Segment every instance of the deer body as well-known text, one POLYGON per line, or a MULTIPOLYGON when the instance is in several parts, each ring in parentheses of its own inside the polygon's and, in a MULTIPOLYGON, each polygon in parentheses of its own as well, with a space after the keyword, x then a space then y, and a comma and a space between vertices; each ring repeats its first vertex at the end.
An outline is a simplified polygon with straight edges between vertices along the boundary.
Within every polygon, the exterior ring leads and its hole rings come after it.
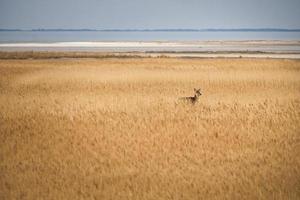
POLYGON ((181 100, 194 104, 198 101, 199 97, 202 95, 200 89, 196 90, 198 89, 194 89, 195 95, 190 97, 184 97, 180 98, 181 100))

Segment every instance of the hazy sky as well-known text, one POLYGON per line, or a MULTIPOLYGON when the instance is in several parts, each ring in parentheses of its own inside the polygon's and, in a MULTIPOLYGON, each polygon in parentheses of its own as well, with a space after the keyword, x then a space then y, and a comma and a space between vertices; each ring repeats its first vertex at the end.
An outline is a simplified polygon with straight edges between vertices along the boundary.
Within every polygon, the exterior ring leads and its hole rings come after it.
POLYGON ((96 28, 100 29, 105 28, 197 28, 260 28, 264 27, 268 28, 300 28, 300 0, 0 0, 0 28, 96 28))

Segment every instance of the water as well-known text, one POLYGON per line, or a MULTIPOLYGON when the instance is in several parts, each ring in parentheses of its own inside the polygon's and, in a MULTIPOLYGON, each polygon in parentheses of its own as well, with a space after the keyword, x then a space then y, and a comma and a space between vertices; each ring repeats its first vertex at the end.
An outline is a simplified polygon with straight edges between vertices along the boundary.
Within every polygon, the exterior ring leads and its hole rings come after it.
POLYGON ((139 32, 109 31, 110 32, 100 31, 0 31, 0 51, 91 51, 114 52, 127 52, 138 51, 146 52, 168 51, 185 52, 200 51, 204 52, 208 51, 212 52, 217 51, 239 51, 289 53, 295 53, 300 54, 300 32, 235 32, 223 31, 185 32, 181 31, 139 32), (127 43, 123 46, 117 43, 123 41, 129 42, 140 41, 137 46, 131 46, 127 43), (166 41, 164 42, 154 42, 154 47, 144 43, 151 41, 166 41), (170 46, 169 41, 180 45, 170 46), (115 42, 112 46, 103 43, 110 42, 115 42), (281 40, 280 42, 274 41, 265 42, 265 40, 281 40), (76 42, 75 46, 68 42, 76 42), (218 42, 206 42, 204 41, 220 41, 218 42), (257 42, 253 43, 254 40, 261 40, 257 42), (230 40, 235 40, 240 42, 233 42, 230 40), (66 42, 64 43, 56 43, 58 42, 66 42))
POLYGON ((10 43, 33 42, 76 42, 119 41, 193 41, 216 40, 300 40, 300 32, 117 32, 85 31, 40 31, 42 32, 34 31, 0 31, 0 43, 10 43))

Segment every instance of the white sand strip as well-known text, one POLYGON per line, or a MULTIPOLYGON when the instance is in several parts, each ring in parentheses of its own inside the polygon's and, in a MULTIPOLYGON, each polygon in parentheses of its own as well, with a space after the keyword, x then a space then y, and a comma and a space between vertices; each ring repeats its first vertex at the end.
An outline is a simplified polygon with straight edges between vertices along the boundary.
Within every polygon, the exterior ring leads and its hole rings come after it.
POLYGON ((173 41, 175 42, 167 41, 151 41, 147 42, 141 41, 125 42, 110 41, 112 42, 65 42, 43 43, 0 43, 0 51, 61 51, 72 52, 70 51, 87 52, 102 52, 113 53, 124 52, 122 53, 131 52, 136 52, 145 53, 148 55, 165 55, 171 57, 226 57, 230 58, 241 57, 268 58, 289 58, 300 59, 300 41, 266 41, 263 40, 259 41, 173 41))

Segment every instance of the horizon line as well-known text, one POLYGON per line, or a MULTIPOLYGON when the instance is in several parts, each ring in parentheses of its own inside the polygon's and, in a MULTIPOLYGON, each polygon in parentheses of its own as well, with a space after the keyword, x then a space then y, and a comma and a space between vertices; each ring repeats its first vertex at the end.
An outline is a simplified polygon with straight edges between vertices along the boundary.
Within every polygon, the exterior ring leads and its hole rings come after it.
POLYGON ((300 32, 300 28, 206 28, 202 29, 192 28, 154 28, 138 29, 140 28, 134 29, 104 29, 100 29, 78 28, 44 28, 24 29, 2 28, 0 28, 0 31, 35 31, 39 32, 46 31, 66 31, 64 32, 71 31, 89 31, 110 32, 161 32, 216 32, 220 31, 227 32, 300 32))

